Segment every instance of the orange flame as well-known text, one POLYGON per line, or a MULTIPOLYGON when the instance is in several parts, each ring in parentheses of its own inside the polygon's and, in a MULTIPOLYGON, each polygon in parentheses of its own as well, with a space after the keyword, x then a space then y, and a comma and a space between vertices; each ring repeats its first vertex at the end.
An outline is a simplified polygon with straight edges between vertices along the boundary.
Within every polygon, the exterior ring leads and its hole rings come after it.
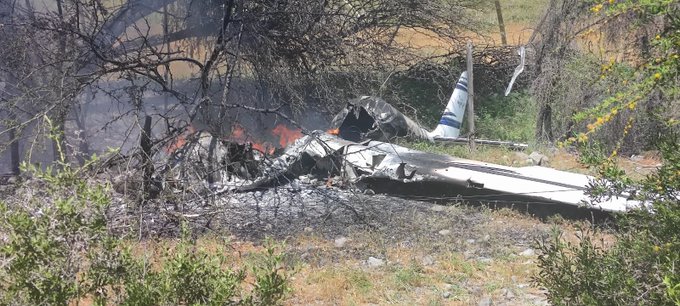
POLYGON ((266 154, 268 154, 270 155, 274 153, 275 149, 270 143, 266 142, 261 144, 259 143, 252 143, 252 148, 266 154))
POLYGON ((183 147, 186 143, 189 136, 196 132, 196 130, 193 126, 189 125, 184 132, 183 132, 174 139, 169 142, 164 149, 167 154, 170 154, 183 147))
POLYGON ((331 129, 327 131, 328 134, 335 135, 339 135, 340 131, 339 129, 331 129))
POLYGON ((250 140, 254 140, 248 135, 246 131, 242 126, 238 124, 234 124, 232 127, 232 131, 230 135, 225 139, 235 142, 243 144, 247 143, 251 143, 252 148, 266 154, 273 154, 275 149, 273 145, 267 142, 260 143, 250 140))
MULTIPOLYGON (((244 128, 244 127, 238 124, 234 124, 231 128, 231 134, 223 139, 242 144, 251 143, 252 148, 266 154, 273 154, 275 150, 276 146, 269 142, 264 142, 253 139, 251 137, 244 128)), ((285 147, 303 136, 300 129, 290 129, 284 124, 278 124, 272 131, 272 135, 277 136, 280 147, 285 147)), ((187 142, 187 138, 198 131, 193 126, 189 126, 187 129, 173 140, 166 146, 165 151, 170 154, 184 146, 187 142)))
POLYGON ((298 139, 302 137, 301 130, 297 129, 289 129, 285 124, 279 124, 272 130, 272 134, 279 137, 279 143, 281 147, 285 147, 293 142, 298 139))
POLYGON ((232 127, 232 131, 230 135, 227 139, 235 141, 240 142, 246 141, 246 133, 244 129, 241 125, 235 123, 232 127))

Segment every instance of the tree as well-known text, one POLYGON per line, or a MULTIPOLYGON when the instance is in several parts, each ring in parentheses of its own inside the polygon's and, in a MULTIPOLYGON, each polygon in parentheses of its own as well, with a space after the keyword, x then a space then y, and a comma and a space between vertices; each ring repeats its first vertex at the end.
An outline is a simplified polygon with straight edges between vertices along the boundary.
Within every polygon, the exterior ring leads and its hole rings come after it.
MULTIPOLYGON (((645 204, 645 208, 617 217, 618 229, 615 233, 616 241, 610 246, 601 245, 585 235, 577 244, 571 244, 558 237, 542 245, 543 254, 539 258, 540 273, 537 277, 538 282, 547 288, 549 299, 555 304, 599 304, 676 305, 680 304, 680 277, 677 268, 680 263, 680 239, 678 235, 680 228, 680 153, 678 127, 679 92, 677 86, 680 76, 680 62, 678 56, 680 49, 680 8, 677 2, 664 0, 642 1, 621 1, 590 2, 592 12, 621 27, 616 31, 627 36, 638 31, 640 25, 646 25, 645 31, 655 38, 635 57, 639 61, 633 72, 625 74, 627 86, 603 100, 595 107, 581 113, 577 118, 589 122, 586 129, 570 142, 585 144, 618 117, 628 115, 627 125, 618 133, 621 140, 631 132, 636 118, 643 116, 659 124, 658 137, 651 142, 662 153, 663 163, 656 172, 639 181, 631 179, 614 162, 622 143, 610 151, 609 156, 592 161, 599 167, 600 178, 594 182, 590 192, 594 201, 625 193, 645 204), (642 107, 661 100, 662 107, 642 107)), ((614 71, 612 63, 603 67, 605 80, 614 71)))
MULTIPOLYGON (((200 120, 214 132, 223 133, 230 128, 236 110, 270 110, 294 112, 312 104, 328 106, 364 92, 382 82, 390 74, 424 61, 434 61, 452 53, 461 42, 463 30, 475 27, 468 13, 480 7, 482 1, 370 1, 366 0, 304 1, 251 1, 129 0, 118 3, 101 1, 61 0, 53 7, 42 5, 36 9, 31 1, 13 2, 16 11, 13 28, 30 33, 33 38, 15 37, 25 47, 24 61, 9 61, 23 67, 17 73, 16 90, 28 96, 33 95, 40 103, 22 98, 19 107, 24 108, 29 104, 32 110, 19 120, 24 124, 37 121, 45 115, 52 116, 59 139, 67 138, 63 129, 72 118, 80 125, 87 92, 99 91, 116 98, 121 96, 105 88, 115 80, 127 80, 128 87, 134 79, 149 90, 172 96, 177 102, 165 113, 155 114, 169 122, 200 120), (438 54, 427 54, 416 46, 400 43, 396 38, 403 31, 419 32, 451 45, 450 51, 438 54), (35 97, 35 87, 44 87, 39 97, 35 97), (249 100, 242 98, 251 94, 257 98, 249 100)), ((168 128, 169 134, 182 129, 168 128)), ((137 111, 146 111, 144 107, 136 107, 137 111)))

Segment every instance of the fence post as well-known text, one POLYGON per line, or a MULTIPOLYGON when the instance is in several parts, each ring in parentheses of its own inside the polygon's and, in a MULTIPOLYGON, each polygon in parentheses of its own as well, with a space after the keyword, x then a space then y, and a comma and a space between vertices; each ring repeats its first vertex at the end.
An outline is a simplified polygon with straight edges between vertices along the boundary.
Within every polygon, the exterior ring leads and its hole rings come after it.
POLYGON ((468 89, 467 115, 468 119, 469 137, 468 137, 470 141, 469 145, 471 150, 476 150, 476 145, 474 140, 475 136, 475 127, 474 104, 474 88, 473 65, 473 46, 471 41, 468 41, 467 46, 467 57, 468 89))
POLYGON ((507 45, 507 39, 504 22, 502 14, 502 8, 500 2, 500 0, 495 0, 495 4, 497 15, 498 22, 501 36, 501 40, 503 45, 507 45))

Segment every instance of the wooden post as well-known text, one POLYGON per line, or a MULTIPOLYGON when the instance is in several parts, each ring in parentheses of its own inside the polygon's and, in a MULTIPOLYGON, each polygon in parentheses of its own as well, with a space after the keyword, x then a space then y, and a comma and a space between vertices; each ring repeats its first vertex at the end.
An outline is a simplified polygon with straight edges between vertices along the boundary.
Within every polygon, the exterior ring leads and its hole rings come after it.
MULTIPOLYGON (((16 131, 16 127, 12 126, 9 130, 10 152, 10 161, 11 173, 17 177, 20 173, 20 166, 19 143, 19 139, 17 139, 16 131)), ((16 123, 12 123, 13 126, 16 123)))
POLYGON ((142 152, 141 157, 142 161, 143 173, 143 191, 142 204, 146 202, 146 200, 154 197, 151 191, 152 181, 152 176, 154 171, 153 167, 153 163, 151 159, 152 151, 151 129, 152 123, 152 116, 146 115, 145 117, 143 129, 141 132, 141 138, 140 145, 142 152))
POLYGON ((467 57, 468 91, 467 113, 468 121, 469 134, 470 144, 470 150, 476 150, 475 140, 474 142, 475 134, 475 122, 474 109, 474 89, 473 66, 473 46, 471 41, 468 41, 467 46, 467 57))
POLYGON ((507 45, 507 39, 504 22, 502 14, 502 10, 500 2, 500 0, 495 0, 495 4, 497 15, 498 22, 501 36, 501 40, 503 45, 507 45))

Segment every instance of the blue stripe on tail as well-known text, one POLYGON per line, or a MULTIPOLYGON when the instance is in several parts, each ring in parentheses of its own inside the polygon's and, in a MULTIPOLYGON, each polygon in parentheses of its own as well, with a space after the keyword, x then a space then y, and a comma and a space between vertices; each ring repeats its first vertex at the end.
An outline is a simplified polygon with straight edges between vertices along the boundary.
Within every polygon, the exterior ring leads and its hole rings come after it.
POLYGON ((440 124, 455 128, 460 129, 461 125, 461 123, 460 122, 450 118, 444 117, 442 117, 439 123, 440 124))

